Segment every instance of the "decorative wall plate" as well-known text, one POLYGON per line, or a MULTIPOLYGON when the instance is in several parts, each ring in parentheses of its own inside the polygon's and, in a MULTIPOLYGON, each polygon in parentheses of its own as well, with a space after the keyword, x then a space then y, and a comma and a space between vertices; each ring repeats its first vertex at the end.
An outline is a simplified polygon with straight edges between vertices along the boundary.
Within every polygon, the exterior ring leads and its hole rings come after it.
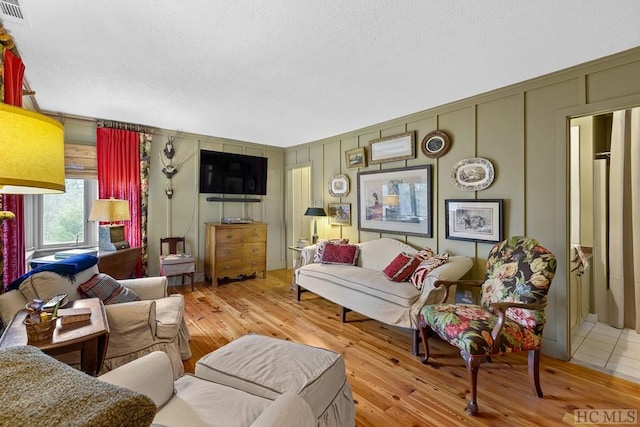
POLYGON ((428 133, 423 139, 421 143, 421 149, 425 156, 432 158, 437 158, 442 156, 447 153, 451 145, 450 138, 445 132, 437 130, 428 133))
POLYGON ((492 183, 494 179, 494 168, 492 164, 489 160, 482 158, 470 158, 458 162, 453 168, 451 174, 451 178, 457 188, 466 191, 479 191, 488 188, 492 183))
POLYGON ((349 180, 347 176, 343 174, 335 175, 330 178, 328 184, 328 191, 331 196, 336 197, 344 197, 348 195, 350 190, 349 187, 349 180))

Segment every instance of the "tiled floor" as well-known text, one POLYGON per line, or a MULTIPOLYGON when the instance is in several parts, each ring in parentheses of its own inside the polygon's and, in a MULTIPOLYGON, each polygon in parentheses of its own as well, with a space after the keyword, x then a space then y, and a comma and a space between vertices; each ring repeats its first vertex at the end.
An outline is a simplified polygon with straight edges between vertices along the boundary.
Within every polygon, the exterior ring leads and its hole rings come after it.
POLYGON ((587 366, 640 383, 640 335, 630 329, 617 329, 604 323, 598 323, 584 322, 580 328, 574 333, 571 343, 572 357, 572 362, 587 366))

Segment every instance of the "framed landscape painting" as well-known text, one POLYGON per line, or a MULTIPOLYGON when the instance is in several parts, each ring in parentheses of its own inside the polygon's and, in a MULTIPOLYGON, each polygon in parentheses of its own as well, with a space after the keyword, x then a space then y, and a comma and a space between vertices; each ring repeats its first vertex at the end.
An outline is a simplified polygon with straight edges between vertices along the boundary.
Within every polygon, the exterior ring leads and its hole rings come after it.
POLYGON ((359 172, 358 177, 358 226, 359 230, 432 237, 431 165, 423 165, 414 167, 391 169, 367 172, 359 172))
POLYGON ((445 201, 445 231, 447 239, 472 241, 477 242, 496 243, 503 240, 502 214, 503 206, 503 199, 482 200, 478 199, 458 200, 449 199, 445 201))

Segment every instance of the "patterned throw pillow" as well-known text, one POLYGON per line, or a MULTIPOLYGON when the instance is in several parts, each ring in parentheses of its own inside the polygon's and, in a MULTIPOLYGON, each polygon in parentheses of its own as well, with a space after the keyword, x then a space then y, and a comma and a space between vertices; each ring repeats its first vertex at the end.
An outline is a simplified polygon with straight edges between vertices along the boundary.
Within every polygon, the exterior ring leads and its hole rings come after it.
POLYGON ((427 247, 418 252, 415 256, 417 258, 421 260, 422 261, 424 261, 434 256, 436 254, 435 253, 431 248, 427 247))
POLYGON ((119 303, 136 301, 140 300, 137 294, 133 291, 123 286, 109 275, 102 273, 95 275, 88 281, 78 286, 78 291, 85 297, 89 298, 96 297, 102 300, 105 305, 119 303))
POLYGON ((445 253, 446 254, 441 254, 435 255, 430 258, 426 260, 421 262, 419 266, 414 271, 409 280, 418 290, 422 290, 424 282, 429 273, 438 267, 446 263, 449 258, 449 254, 445 253))
POLYGON ((414 257, 404 252, 402 252, 395 257, 383 270, 384 274, 392 281, 399 282, 407 281, 412 274, 420 264, 422 260, 416 257, 414 257))
POLYGON ((326 242, 321 253, 320 262, 327 264, 342 264, 355 265, 359 251, 359 247, 356 245, 330 243, 332 242, 326 242))

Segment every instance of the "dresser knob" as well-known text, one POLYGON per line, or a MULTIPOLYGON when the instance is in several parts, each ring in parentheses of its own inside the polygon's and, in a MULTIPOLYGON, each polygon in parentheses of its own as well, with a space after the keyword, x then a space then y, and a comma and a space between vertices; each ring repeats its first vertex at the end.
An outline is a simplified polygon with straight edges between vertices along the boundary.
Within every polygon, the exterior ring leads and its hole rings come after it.
POLYGON ((224 267, 226 271, 227 270, 232 269, 230 268, 232 267, 228 265, 224 267))
POLYGON ((258 249, 254 247, 252 250, 253 254, 254 253, 258 252, 258 249))
POLYGON ((225 252, 226 255, 231 255, 232 251, 229 249, 228 248, 225 252))
POLYGON ((232 238, 232 234, 228 234, 227 237, 227 239, 231 239, 232 238))

